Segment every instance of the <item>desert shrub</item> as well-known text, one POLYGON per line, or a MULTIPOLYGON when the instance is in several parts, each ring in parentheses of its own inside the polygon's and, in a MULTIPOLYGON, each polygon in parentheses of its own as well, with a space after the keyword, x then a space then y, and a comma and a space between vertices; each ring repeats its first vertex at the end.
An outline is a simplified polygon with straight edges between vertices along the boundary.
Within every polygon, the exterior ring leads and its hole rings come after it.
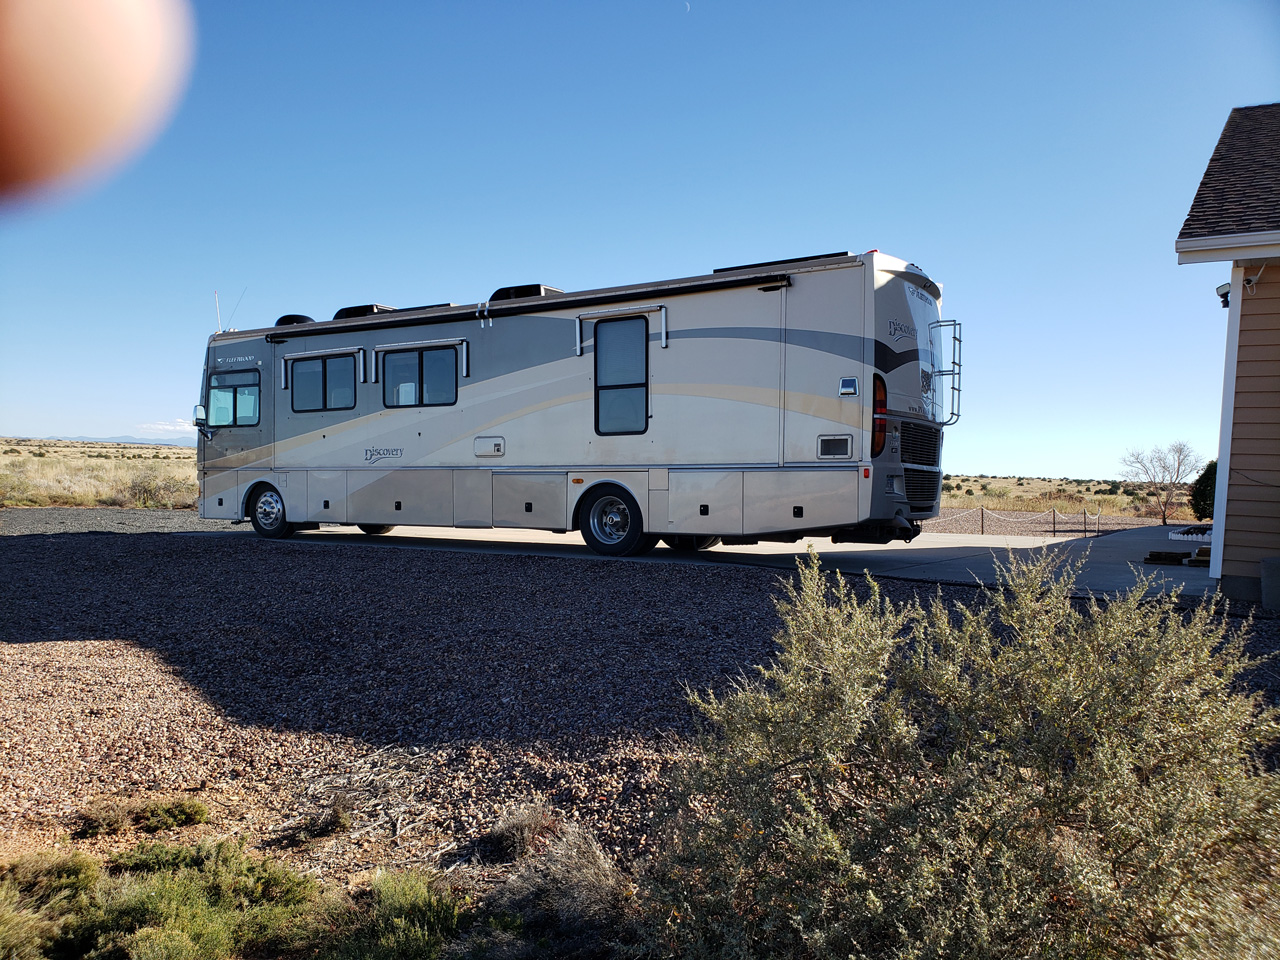
POLYGON ((538 854, 520 860, 508 880, 490 894, 484 904, 483 923, 476 923, 463 939, 453 945, 448 955, 519 958, 552 957, 562 960, 612 957, 623 942, 633 947, 629 917, 634 901, 634 885, 604 852, 590 832, 575 823, 558 827, 538 854))
POLYGON ((966 496, 974 496, 974 492, 972 488, 966 488, 964 492, 966 496))
POLYGON ((13 447, 8 448, 4 449, 3 453, 7 455, 21 455, 21 450, 13 447))
POLYGON ((80 825, 76 835, 80 837, 92 837, 117 834, 132 826, 151 833, 183 826, 207 822, 209 814, 207 806, 193 797, 173 796, 148 801, 118 800, 103 800, 95 801, 79 812, 80 825))
POLYGON ((444 945, 455 936, 464 917, 464 906, 436 875, 421 871, 381 872, 372 883, 367 900, 353 928, 341 939, 322 955, 329 960, 428 960, 439 956, 444 945))
POLYGON ((1143 599, 1150 580, 1105 603, 1071 601, 1075 570, 1057 571, 1049 554, 1002 570, 1000 585, 969 606, 896 607, 870 581, 863 601, 839 577, 831 585, 812 555, 781 607, 778 658, 726 694, 694 697, 711 730, 682 778, 669 841, 646 884, 646 900, 652 943, 670 955, 710 957, 1263 957, 1280 955, 1280 776, 1260 769, 1258 752, 1278 735, 1276 713, 1236 687, 1248 658, 1208 604, 1180 612, 1176 593, 1143 599))
POLYGON ((353 805, 350 795, 344 792, 333 794, 328 804, 318 813, 306 819, 303 829, 306 838, 316 838, 330 836, 336 833, 351 830, 353 805))
POLYGON ((75 833, 77 837, 90 838, 105 835, 114 835, 122 832, 132 824, 132 814, 127 804, 110 800, 99 800, 92 802, 78 812, 79 825, 75 833))
POLYGON ((8 960, 42 960, 45 956, 44 950, 56 939, 61 930, 61 924, 57 915, 50 907, 32 907, 25 903, 16 886, 0 880, 0 956, 8 960))
POLYGON ((941 489, 945 493, 950 493, 955 489, 954 485, 949 482, 943 482, 941 489))
POLYGON ((1213 517, 1216 489, 1216 460, 1211 460, 1206 465, 1191 487, 1189 498, 1191 510, 1197 520, 1207 520, 1213 517))
POLYGON ((209 814, 207 806, 200 801, 193 798, 177 796, 142 804, 135 817, 141 829, 152 833, 167 829, 207 822, 209 814))
POLYGON ((305 956, 422 960, 439 956, 442 946, 457 933, 465 905, 434 876, 413 872, 381 874, 359 900, 322 892, 314 881, 279 863, 247 854, 242 844, 224 841, 187 847, 150 842, 113 856, 104 874, 91 859, 80 854, 32 856, 0 868, 0 958, 80 957, 215 960, 237 956, 305 956))
POLYGON ((60 854, 44 852, 28 855, 0 867, 0 956, 6 960, 39 960, 61 939, 69 917, 88 902, 88 895, 100 878, 97 862, 79 853, 60 854))
POLYGON ((24 897, 44 902, 83 895, 93 888, 100 876, 98 862, 79 852, 64 853, 40 852, 27 855, 0 867, 0 882, 8 883, 24 897))
POLYGON ((241 844, 225 841, 191 847, 145 844, 114 857, 109 878, 95 888, 93 899, 66 928, 61 946, 66 954, 146 956, 220 958, 242 953, 278 953, 316 939, 318 888, 314 882, 273 861, 247 855, 241 844))
POLYGON ((160 483, 158 475, 149 471, 145 471, 132 477, 129 481, 127 489, 131 500, 139 507, 148 507, 158 505, 161 497, 160 483))
POLYGON ((353 803, 350 794, 344 791, 338 791, 331 795, 327 804, 302 818, 284 827, 276 837, 276 841, 285 846, 294 846, 309 843, 314 840, 350 831, 353 821, 353 803))
POLYGON ((556 820, 545 802, 539 801, 522 805, 506 813, 492 829, 486 839, 489 846, 506 859, 514 861, 531 853, 538 841, 548 837, 556 827, 556 820))

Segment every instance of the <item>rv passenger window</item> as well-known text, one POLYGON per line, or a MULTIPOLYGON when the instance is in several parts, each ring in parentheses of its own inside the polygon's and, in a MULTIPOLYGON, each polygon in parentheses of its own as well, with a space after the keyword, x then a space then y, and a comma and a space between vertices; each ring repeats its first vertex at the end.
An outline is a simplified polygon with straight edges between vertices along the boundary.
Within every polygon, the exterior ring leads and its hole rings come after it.
POLYGON ((213 426, 255 426, 259 419, 259 374, 256 370, 233 373, 215 374, 210 377, 208 411, 208 425, 213 426))
POLYGON ((384 405, 388 407, 449 405, 457 400, 457 348, 451 347, 385 353, 383 363, 384 405))
POLYGON ((291 379, 292 409, 296 412, 328 410, 351 409, 355 407, 355 356, 341 356, 293 361, 291 379))
POLYGON ((597 322, 595 328, 596 386, 596 433, 603 435, 644 433, 647 429, 647 320, 642 317, 597 322))

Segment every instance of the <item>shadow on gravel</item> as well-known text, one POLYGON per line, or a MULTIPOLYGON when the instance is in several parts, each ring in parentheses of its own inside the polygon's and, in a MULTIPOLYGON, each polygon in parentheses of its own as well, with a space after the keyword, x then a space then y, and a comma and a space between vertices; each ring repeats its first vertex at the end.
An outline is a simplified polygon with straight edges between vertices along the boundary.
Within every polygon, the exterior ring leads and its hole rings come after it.
POLYGON ((61 534, 0 537, 0 643, 122 638, 153 649, 227 714, 248 724, 349 735, 375 743, 438 744, 478 738, 516 743, 581 736, 687 730, 690 719, 683 688, 718 686, 771 656, 778 620, 770 598, 778 593, 778 572, 670 564, 465 554, 354 545, 276 543, 238 535, 189 537, 160 534, 61 534))

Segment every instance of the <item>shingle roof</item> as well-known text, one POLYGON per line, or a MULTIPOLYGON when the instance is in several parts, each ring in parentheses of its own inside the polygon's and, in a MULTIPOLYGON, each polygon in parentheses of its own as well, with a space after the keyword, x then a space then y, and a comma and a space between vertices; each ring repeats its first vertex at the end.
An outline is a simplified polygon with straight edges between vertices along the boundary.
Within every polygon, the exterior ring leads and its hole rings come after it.
POLYGON ((1244 234, 1280 230, 1280 102, 1233 109, 1208 164, 1178 239, 1244 234))

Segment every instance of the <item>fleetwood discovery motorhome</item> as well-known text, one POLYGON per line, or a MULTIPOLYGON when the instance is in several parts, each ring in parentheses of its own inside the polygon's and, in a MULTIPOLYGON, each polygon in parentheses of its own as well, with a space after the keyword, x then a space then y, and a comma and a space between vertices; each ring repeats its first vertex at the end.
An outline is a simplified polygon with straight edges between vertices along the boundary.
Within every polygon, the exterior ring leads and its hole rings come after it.
POLYGON ((958 419, 960 389, 960 327, 939 317, 940 287, 918 267, 872 250, 859 256, 836 254, 721 269, 705 276, 571 293, 540 285, 501 288, 485 303, 395 309, 378 305, 340 309, 328 323, 288 314, 266 329, 219 332, 208 341, 200 404, 196 408, 201 517, 251 521, 260 535, 277 538, 322 524, 354 524, 370 535, 400 525, 577 530, 597 553, 620 556, 643 554, 661 540, 678 549, 823 536, 838 542, 910 540, 939 509, 942 427, 958 419))

